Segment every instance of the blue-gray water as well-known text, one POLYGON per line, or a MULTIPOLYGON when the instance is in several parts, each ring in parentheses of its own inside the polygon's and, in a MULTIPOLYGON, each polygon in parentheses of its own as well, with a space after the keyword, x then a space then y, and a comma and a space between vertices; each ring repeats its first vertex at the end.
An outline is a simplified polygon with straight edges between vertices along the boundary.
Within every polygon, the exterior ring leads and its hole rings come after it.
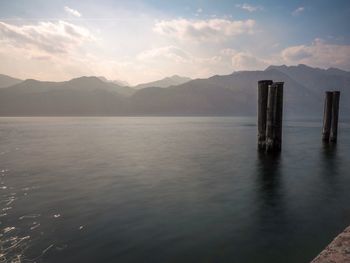
POLYGON ((350 223, 350 124, 341 124, 338 147, 325 147, 320 140, 321 121, 285 121, 283 151, 279 157, 270 157, 257 154, 255 119, 241 118, 221 118, 163 117, 119 118, 0 118, 0 193, 1 197, 0 224, 0 261, 10 262, 17 259, 21 262, 254 262, 309 262, 337 234, 350 223))

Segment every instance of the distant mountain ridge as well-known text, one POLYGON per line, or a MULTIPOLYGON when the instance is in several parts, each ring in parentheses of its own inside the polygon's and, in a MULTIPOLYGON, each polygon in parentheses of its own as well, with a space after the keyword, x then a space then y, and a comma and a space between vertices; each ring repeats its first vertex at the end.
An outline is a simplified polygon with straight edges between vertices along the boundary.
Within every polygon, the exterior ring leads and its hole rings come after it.
POLYGON ((122 111, 115 106, 121 104, 125 96, 129 96, 133 91, 130 87, 121 87, 112 83, 107 83, 102 81, 96 77, 80 77, 69 81, 57 82, 40 81, 29 79, 10 87, 1 89, 0 94, 0 115, 4 116, 9 115, 21 116, 44 115, 110 115, 114 113, 116 109, 122 111))
POLYGON ((134 88, 137 89, 141 89, 151 87, 167 88, 167 87, 179 85, 183 84, 191 80, 191 78, 179 76, 177 75, 172 75, 174 76, 163 78, 163 79, 147 83, 140 84, 135 86, 134 88))
POLYGON ((83 76, 84 77, 75 78, 68 81, 57 82, 45 81, 40 81, 32 79, 28 79, 10 87, 9 86, 9 91, 14 91, 18 92, 21 91, 25 93, 40 92, 38 93, 53 91, 66 91, 71 90, 80 91, 103 90, 117 93, 120 95, 129 95, 134 92, 132 88, 120 86, 114 83, 101 81, 99 78, 92 76, 91 77, 83 76))
POLYGON ((20 79, 14 78, 6 75, 0 74, 0 88, 8 87, 14 85, 18 84, 19 83, 23 81, 20 79))
POLYGON ((108 83, 112 83, 116 84, 120 86, 130 86, 128 82, 127 81, 119 80, 109 80, 103 76, 99 76, 96 78, 98 78, 103 81, 108 83))
POLYGON ((325 90, 341 90, 340 109, 340 117, 345 116, 350 113, 350 72, 332 68, 326 70, 309 67, 305 65, 291 66, 271 66, 262 71, 241 71, 221 76, 216 75, 207 79, 195 79, 176 86, 171 86, 167 88, 155 87, 142 88, 138 90, 128 87, 122 87, 112 83, 105 82, 96 77, 83 77, 64 82, 44 82, 32 80, 27 80, 7 88, 0 89, 0 115, 4 116, 51 115, 222 115, 255 116, 257 103, 257 81, 263 79, 268 79, 285 82, 284 97, 284 115, 289 116, 315 116, 322 117, 323 111, 323 98, 325 90))

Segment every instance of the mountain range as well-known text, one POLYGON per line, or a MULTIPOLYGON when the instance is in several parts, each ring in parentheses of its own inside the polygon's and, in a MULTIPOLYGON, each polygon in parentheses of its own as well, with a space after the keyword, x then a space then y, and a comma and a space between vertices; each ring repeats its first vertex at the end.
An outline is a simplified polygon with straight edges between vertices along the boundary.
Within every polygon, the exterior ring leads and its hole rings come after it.
POLYGON ((14 78, 6 75, 0 74, 0 88, 3 88, 11 86, 19 83, 23 81, 20 79, 14 78))
POLYGON ((172 75, 174 76, 163 78, 163 79, 147 83, 141 84, 134 86, 135 89, 141 89, 151 87, 155 87, 166 88, 172 86, 180 85, 185 83, 191 80, 191 78, 179 76, 177 75, 172 75))
POLYGON ((99 79, 105 82, 110 83, 117 84, 115 85, 122 86, 130 86, 128 82, 121 80, 109 80, 103 76, 98 76, 99 79))
POLYGON ((252 116, 256 115, 257 93, 257 80, 268 79, 285 82, 284 91, 284 114, 288 116, 323 116, 324 90, 341 90, 340 111, 340 117, 345 116, 350 113, 350 72, 334 68, 326 69, 313 68, 305 65, 291 66, 271 66, 261 71, 243 71, 235 72, 229 75, 215 76, 205 79, 188 80, 180 85, 157 87, 148 84, 137 88, 121 86, 115 83, 106 81, 97 77, 82 77, 63 82, 47 82, 32 80, 18 81, 5 89, 0 82, 0 115, 5 116, 61 115, 65 116, 80 115, 88 116, 113 115, 221 115, 252 116))

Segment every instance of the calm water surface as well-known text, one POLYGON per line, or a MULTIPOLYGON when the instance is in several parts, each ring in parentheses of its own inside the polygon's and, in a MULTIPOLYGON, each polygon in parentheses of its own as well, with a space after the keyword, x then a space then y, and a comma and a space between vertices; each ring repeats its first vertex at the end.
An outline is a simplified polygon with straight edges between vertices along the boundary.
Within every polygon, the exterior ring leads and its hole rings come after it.
POLYGON ((284 142, 282 154, 274 157, 257 154, 255 119, 243 118, 197 118, 187 117, 118 118, 0 118, 0 262, 212 262, 309 262, 337 234, 350 223, 350 124, 341 123, 338 147, 324 146, 320 141, 321 121, 286 121, 284 128, 284 142))

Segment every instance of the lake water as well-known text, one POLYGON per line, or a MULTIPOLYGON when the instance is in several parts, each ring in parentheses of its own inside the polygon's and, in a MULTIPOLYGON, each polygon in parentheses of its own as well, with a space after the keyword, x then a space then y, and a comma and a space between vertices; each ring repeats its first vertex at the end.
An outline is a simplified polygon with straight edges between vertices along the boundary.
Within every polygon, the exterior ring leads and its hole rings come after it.
POLYGON ((35 118, 0 118, 0 249, 0 262, 153 262, 240 262, 309 262, 340 232, 350 224, 350 123, 341 123, 338 146, 326 146, 321 143, 321 120, 285 121, 283 148, 280 156, 267 156, 256 152, 256 120, 252 118, 214 117, 163 117, 53 118, 39 117, 35 118))

